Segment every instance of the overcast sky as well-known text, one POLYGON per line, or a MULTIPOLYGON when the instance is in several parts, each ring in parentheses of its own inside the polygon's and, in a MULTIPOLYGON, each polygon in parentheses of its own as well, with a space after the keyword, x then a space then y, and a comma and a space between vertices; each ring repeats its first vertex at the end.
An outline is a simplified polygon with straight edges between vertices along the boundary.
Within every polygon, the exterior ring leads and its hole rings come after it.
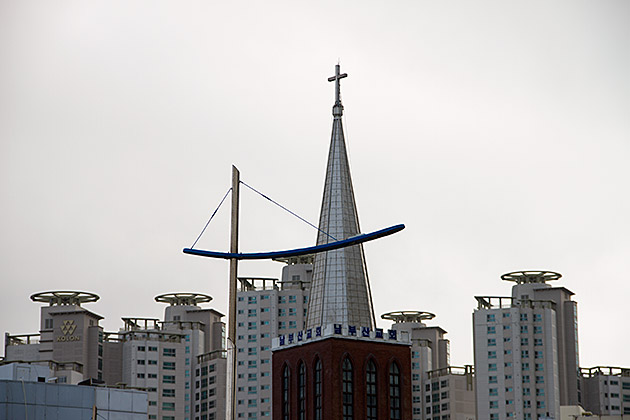
MULTIPOLYGON (((29 301, 30 294, 51 290, 82 290, 100 294, 100 301, 85 307, 105 317, 102 324, 107 331, 118 330, 123 316, 162 317, 164 306, 153 301, 155 295, 171 292, 197 292, 213 295, 212 307, 227 313, 228 263, 184 254, 230 185, 231 164, 237 165, 244 181, 317 224, 331 129, 334 86, 326 81, 338 60, 349 77, 342 81, 346 135, 361 225, 365 233, 398 223, 408 225, 403 232, 365 245, 376 315, 395 310, 423 310, 438 315, 431 323, 448 330, 453 365, 472 363, 472 317, 476 295, 509 295, 511 284, 499 280, 504 272, 532 269, 559 271, 564 277, 554 284, 572 290, 578 303, 581 366, 609 365, 629 367, 630 217, 630 1, 315 1, 54 1, 0 0, 0 330, 18 334, 38 332, 40 304, 29 301)), ((242 190, 241 249, 245 251, 276 250, 315 244, 316 231, 247 190, 242 190)), ((199 249, 228 250, 228 206, 224 206, 198 245, 199 249)), ((240 275, 279 277, 282 265, 274 262, 242 262, 240 275)))

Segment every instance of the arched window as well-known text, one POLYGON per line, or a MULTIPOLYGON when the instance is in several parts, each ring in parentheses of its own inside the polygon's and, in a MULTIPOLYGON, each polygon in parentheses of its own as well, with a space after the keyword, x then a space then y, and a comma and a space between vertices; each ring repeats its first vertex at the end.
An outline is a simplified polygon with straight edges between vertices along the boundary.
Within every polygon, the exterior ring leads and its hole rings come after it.
POLYGON ((369 360, 366 367, 366 406, 367 420, 377 420, 377 373, 376 366, 373 360, 369 360))
POLYGON ((401 420, 401 399, 400 370, 398 365, 396 362, 392 362, 390 366, 389 379, 389 389, 390 411, 390 420, 401 420))
POLYGON ((290 380, 290 372, 289 368, 286 364, 282 373, 282 420, 289 420, 290 416, 289 412, 290 412, 289 394, 290 380))
POLYGON ((306 420, 306 369, 304 363, 300 361, 298 369, 298 420, 306 420))
POLYGON ((342 367, 342 402, 343 406, 342 415, 343 420, 353 420, 353 369, 352 364, 348 357, 346 357, 343 362, 342 367))
POLYGON ((314 394, 314 420, 322 420, 322 361, 318 358, 315 363, 314 370, 314 386, 313 390, 314 394))

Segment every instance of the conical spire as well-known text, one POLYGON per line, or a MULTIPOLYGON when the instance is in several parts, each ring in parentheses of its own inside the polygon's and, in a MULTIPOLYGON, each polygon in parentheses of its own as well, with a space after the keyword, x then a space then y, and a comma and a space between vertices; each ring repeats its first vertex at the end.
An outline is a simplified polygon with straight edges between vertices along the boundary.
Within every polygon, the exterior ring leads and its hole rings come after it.
MULTIPOLYGON (((375 322, 364 254, 362 244, 317 254, 315 258, 312 284, 307 317, 306 329, 329 324, 340 324, 374 328, 375 322)), ((336 75, 328 79, 336 83, 336 99, 333 108, 334 118, 319 225, 317 245, 348 238, 360 234, 360 230, 345 142, 342 121, 343 108, 340 93, 340 80, 348 75, 340 73, 340 65, 336 64, 336 75)))

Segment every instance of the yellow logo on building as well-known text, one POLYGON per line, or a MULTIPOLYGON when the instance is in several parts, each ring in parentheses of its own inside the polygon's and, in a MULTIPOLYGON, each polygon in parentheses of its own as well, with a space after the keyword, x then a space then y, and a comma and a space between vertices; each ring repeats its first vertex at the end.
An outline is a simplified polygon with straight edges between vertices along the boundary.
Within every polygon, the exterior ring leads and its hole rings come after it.
POLYGON ((64 335, 57 337, 57 341, 63 342, 68 341, 79 341, 81 336, 75 336, 73 335, 77 327, 73 320, 63 320, 60 328, 64 335))
POLYGON ((65 336, 66 335, 72 335, 76 329, 76 325, 74 324, 74 320, 64 320, 62 326, 60 326, 61 329, 65 336))

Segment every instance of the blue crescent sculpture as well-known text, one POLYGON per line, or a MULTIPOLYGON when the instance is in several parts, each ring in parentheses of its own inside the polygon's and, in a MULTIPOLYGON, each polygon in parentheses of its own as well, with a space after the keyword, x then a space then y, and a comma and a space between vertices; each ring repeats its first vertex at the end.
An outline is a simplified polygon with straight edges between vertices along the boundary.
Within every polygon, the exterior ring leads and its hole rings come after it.
POLYGON ((359 244, 393 234, 405 229, 405 224, 399 224, 393 226, 369 233, 365 234, 361 234, 347 239, 309 247, 289 250, 257 253, 230 253, 202 250, 190 248, 184 248, 183 252, 187 254, 215 258, 228 259, 247 260, 268 259, 292 257, 328 251, 359 244))

